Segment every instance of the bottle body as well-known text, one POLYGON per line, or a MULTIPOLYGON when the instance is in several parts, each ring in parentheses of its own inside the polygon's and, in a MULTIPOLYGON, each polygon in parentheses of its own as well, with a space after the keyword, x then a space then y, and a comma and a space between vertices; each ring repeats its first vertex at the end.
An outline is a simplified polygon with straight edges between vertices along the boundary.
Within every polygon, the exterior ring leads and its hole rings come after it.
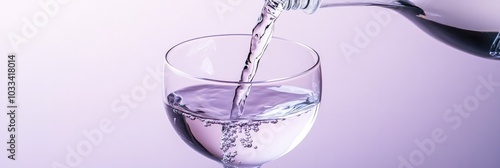
POLYGON ((479 2, 460 0, 285 0, 285 4, 289 5, 288 10, 303 10, 307 13, 311 14, 322 8, 340 7, 347 6, 374 6, 392 9, 401 14, 425 32, 436 39, 464 52, 481 57, 500 60, 500 14, 498 14, 498 9, 495 10, 500 3, 498 0, 484 0, 479 2))
POLYGON ((320 8, 350 6, 379 6, 383 7, 394 6, 415 6, 425 11, 426 19, 452 26, 464 29, 483 31, 500 31, 500 16, 498 8, 500 5, 500 1, 496 0, 482 0, 478 2, 467 0, 285 0, 285 3, 290 4, 290 8, 295 10, 300 9, 310 14, 315 12, 320 8))

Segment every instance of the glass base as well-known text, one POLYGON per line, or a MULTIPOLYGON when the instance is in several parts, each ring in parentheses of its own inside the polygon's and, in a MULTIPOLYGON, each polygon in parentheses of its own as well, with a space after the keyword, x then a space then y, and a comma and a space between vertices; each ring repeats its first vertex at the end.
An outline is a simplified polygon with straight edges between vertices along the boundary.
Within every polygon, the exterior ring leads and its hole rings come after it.
POLYGON ((234 166, 228 165, 224 165, 223 164, 224 168, 259 168, 262 166, 234 166))

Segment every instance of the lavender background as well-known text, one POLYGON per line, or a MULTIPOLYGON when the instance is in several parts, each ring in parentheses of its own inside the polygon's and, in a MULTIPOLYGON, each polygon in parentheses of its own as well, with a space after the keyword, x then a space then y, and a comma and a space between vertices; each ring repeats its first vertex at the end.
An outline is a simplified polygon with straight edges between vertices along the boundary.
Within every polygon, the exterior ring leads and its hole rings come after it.
MULTIPOLYGON (((2 69, 6 70, 6 55, 14 50, 7 34, 12 33, 22 36, 24 18, 30 21, 41 12, 47 13, 39 3, 54 2, 59 6, 45 24, 40 23, 32 37, 26 37, 27 43, 18 45, 18 97, 19 104, 17 161, 7 160, 6 143, 1 141, 0 167, 13 168, 38 167, 219 167, 219 164, 201 156, 182 142, 170 125, 162 106, 160 84, 156 79, 161 71, 164 53, 177 43, 190 38, 212 34, 231 33, 249 33, 263 2, 238 0, 145 1, 57 1, 43 0, 21 1, 5 0, 0 4, 0 42, 2 69), (92 145, 75 165, 68 165, 66 158, 80 146, 91 143, 84 134, 99 129, 101 121, 112 124, 100 141, 92 145), (213 4, 226 5, 226 11, 219 15, 213 4), (129 103, 123 101, 123 97, 132 97, 129 103), (53 166, 57 162, 65 166, 53 166)), ((288 154, 264 167, 304 167, 395 168, 402 167, 400 157, 416 167, 493 168, 500 167, 500 103, 500 87, 482 88, 480 94, 490 93, 488 98, 480 99, 475 95, 476 88, 483 86, 479 78, 500 82, 500 62, 480 58, 463 53, 432 39, 402 17, 392 12, 386 26, 382 26, 373 13, 389 12, 379 8, 340 8, 321 10, 310 16, 298 11, 285 13, 278 21, 275 35, 308 44, 321 54, 324 82, 323 103, 316 123, 309 135, 299 146, 288 154), (365 46, 355 45, 356 30, 379 24, 380 29, 365 46), (447 111, 465 103, 471 110, 469 118, 459 118, 463 122, 453 129, 455 122, 444 120, 443 115, 458 117, 458 113, 447 111), (434 130, 441 130, 446 139, 435 143, 434 150, 423 150, 415 142, 428 142, 434 130), (341 45, 350 45, 358 48, 359 52, 349 56, 341 51, 341 45)), ((2 141, 7 140, 7 116, 2 112, 0 135, 2 141)), ((6 95, 6 71, 0 74, 0 95, 6 95)))

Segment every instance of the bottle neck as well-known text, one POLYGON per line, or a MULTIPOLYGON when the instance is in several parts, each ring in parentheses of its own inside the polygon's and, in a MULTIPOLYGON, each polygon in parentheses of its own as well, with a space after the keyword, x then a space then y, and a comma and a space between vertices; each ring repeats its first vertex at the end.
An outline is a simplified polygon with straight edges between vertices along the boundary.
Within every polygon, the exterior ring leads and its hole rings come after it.
MULTIPOLYGON (((326 7, 349 6, 386 6, 403 5, 407 5, 414 6, 412 0, 283 0, 284 2, 285 10, 303 10, 305 13, 310 14, 314 13, 318 8, 326 7)), ((270 0, 275 1, 277 0, 270 0)))

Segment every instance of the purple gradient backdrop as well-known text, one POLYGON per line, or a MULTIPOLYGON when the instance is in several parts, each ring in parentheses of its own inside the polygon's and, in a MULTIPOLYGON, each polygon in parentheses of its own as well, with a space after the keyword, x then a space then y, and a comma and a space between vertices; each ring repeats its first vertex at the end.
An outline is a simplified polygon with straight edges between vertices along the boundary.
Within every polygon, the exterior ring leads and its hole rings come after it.
MULTIPOLYGON (((89 153, 81 158, 78 167, 219 167, 218 163, 208 160, 185 145, 170 126, 162 106, 160 85, 151 70, 161 69, 164 55, 168 49, 177 43, 190 38, 212 34, 231 33, 249 33, 262 5, 262 1, 243 1, 235 6, 224 0, 168 1, 70 1, 66 4, 61 4, 58 12, 48 20, 26 44, 21 44, 18 51, 18 82, 20 111, 18 117, 18 148, 16 161, 7 160, 6 143, 1 143, 0 167, 12 168, 41 167, 54 168, 53 163, 58 162, 67 166, 66 158, 78 145, 86 142, 85 131, 95 131, 103 120, 111 122, 113 131, 103 134, 103 141, 93 146, 89 153), (145 87, 145 95, 138 95, 141 99, 128 104, 121 99, 145 87), (213 3, 227 4, 231 8, 223 14, 223 21, 216 13, 213 3)), ((400 163, 400 156, 408 160, 420 153, 425 157, 413 158, 418 167, 492 168, 500 167, 500 87, 494 87, 488 99, 480 100, 478 105, 456 129, 452 128, 455 122, 446 122, 442 116, 456 104, 467 102, 481 83, 479 78, 491 79, 500 83, 500 62, 480 58, 463 53, 434 40, 402 17, 393 12, 387 26, 382 27, 375 37, 370 38, 370 44, 359 49, 360 53, 351 55, 349 62, 340 49, 341 44, 353 44, 357 27, 364 29, 366 25, 375 23, 373 12, 386 11, 382 8, 351 8, 323 9, 312 15, 306 15, 298 11, 285 13, 278 21, 275 35, 304 43, 316 49, 321 54, 324 82, 323 103, 315 125, 306 139, 295 149, 283 157, 263 167, 302 167, 397 168, 400 163), (427 156, 413 141, 427 141, 434 129, 441 129, 447 139, 442 143, 437 143, 427 156)), ((42 11, 38 0, 26 1, 5 1, 0 5, 1 35, 0 41, 1 61, 5 63, 7 53, 14 51, 7 37, 8 33, 21 34, 24 16, 31 21, 33 16, 42 11)), ((8 137, 5 129, 7 125, 6 114, 0 116, 0 138, 3 142, 8 137)), ((6 95, 6 72, 0 73, 1 83, 0 95, 6 95)), ((456 117, 459 113, 449 113, 456 117)), ((484 88, 481 93, 490 91, 484 88)))

